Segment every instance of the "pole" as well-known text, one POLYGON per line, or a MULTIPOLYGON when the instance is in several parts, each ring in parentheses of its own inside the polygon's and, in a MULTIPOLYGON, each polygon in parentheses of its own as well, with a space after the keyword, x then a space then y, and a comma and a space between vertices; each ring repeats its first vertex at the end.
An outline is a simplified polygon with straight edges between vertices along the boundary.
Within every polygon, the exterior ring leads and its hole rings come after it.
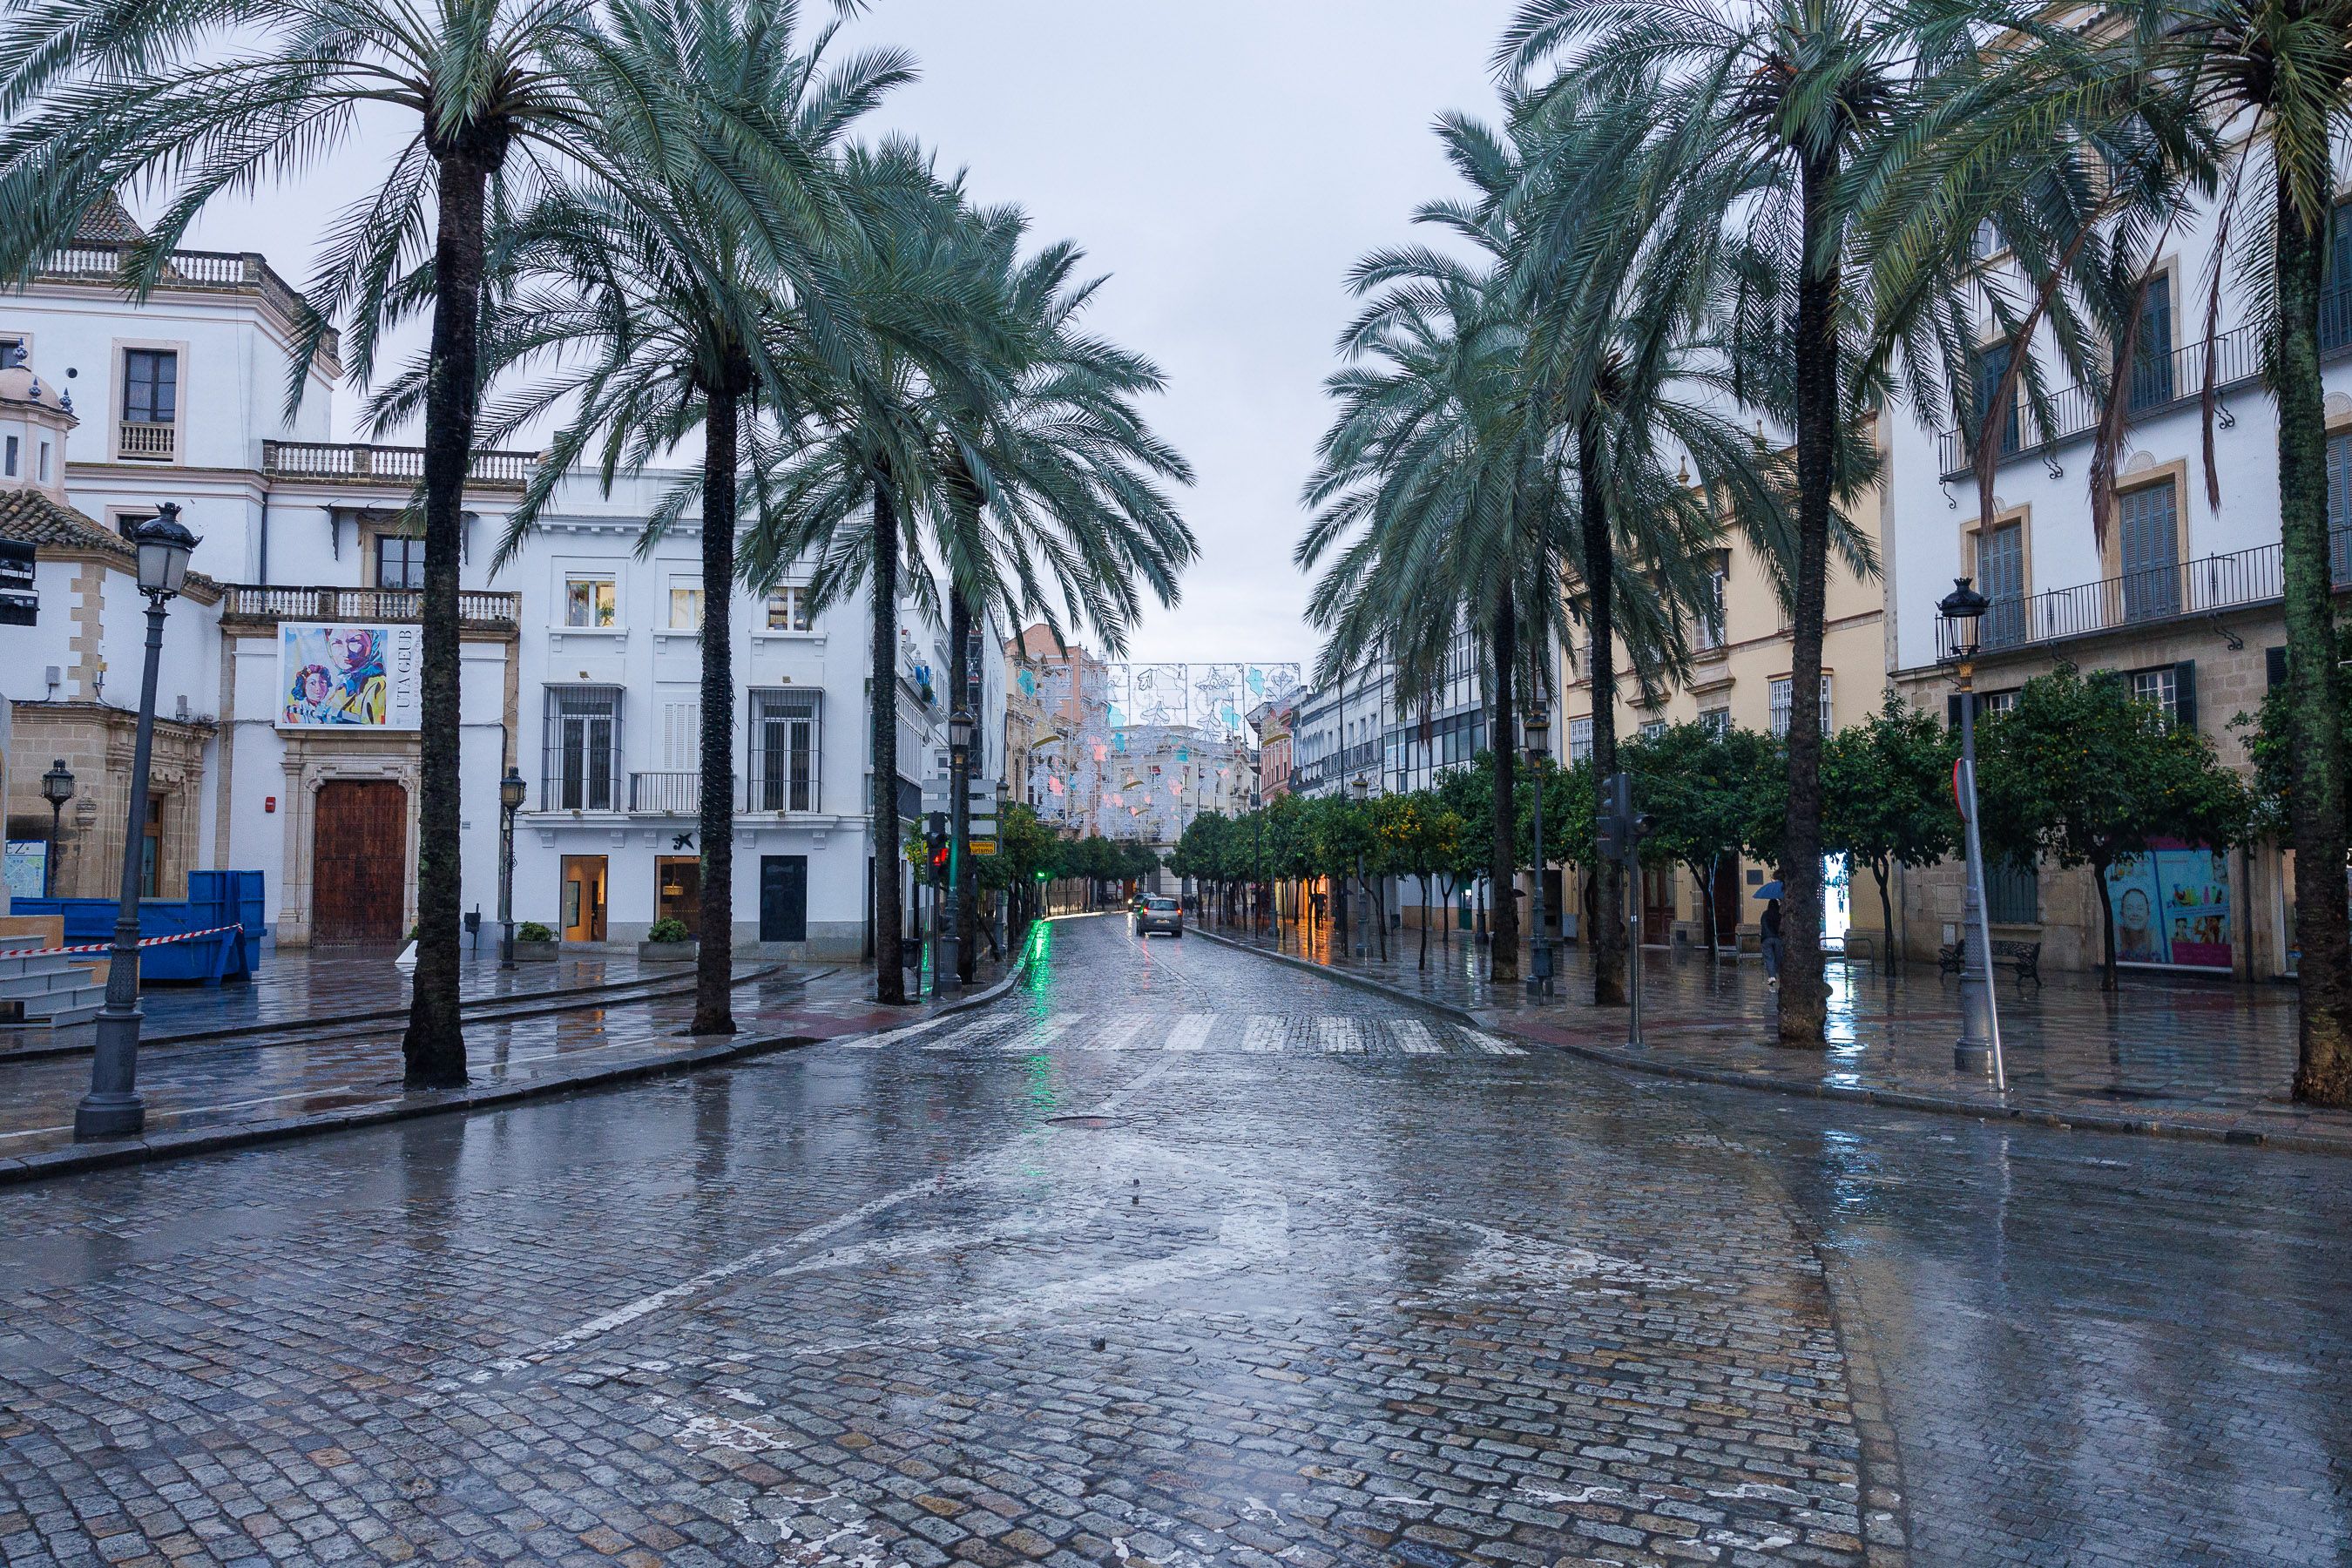
POLYGON ((1955 1047, 1956 1071, 1991 1074, 1998 1092, 2006 1092, 2005 1070, 1994 994, 1974 769, 1974 701, 1971 664, 1964 661, 1958 667, 1962 743, 1958 792, 1964 822, 1967 871, 1962 934, 1963 967, 1961 978, 1962 1033, 1955 1047))
POLYGON ((64 801, 52 800, 52 826, 44 869, 43 897, 54 899, 59 839, 59 820, 64 801))
MULTIPOLYGON (((1638 893, 1625 901, 1628 962, 1627 975, 1629 1009, 1628 1026, 1628 1047, 1639 1047, 1644 1045, 1642 1036, 1642 900, 1638 893)), ((1640 889, 1638 842, 1631 839, 1632 816, 1629 810, 1627 826, 1628 831, 1627 879, 1632 889, 1640 889)))
POLYGON ((1530 758, 1530 771, 1534 776, 1533 824, 1534 853, 1531 906, 1531 971, 1525 986, 1529 996, 1547 995, 1553 992, 1551 950, 1546 927, 1545 888, 1545 868, 1542 836, 1542 808, 1545 783, 1542 769, 1530 758))
POLYGON ((513 971, 516 966, 514 952, 514 927, 511 902, 514 854, 513 830, 515 812, 501 802, 501 855, 499 899, 499 916, 501 926, 499 965, 500 971, 513 971))
POLYGON ((143 1102, 136 1089, 137 1053, 143 1016, 139 1005, 139 899, 152 737, 153 710, 163 643, 163 631, 169 594, 151 592, 141 700, 137 721, 118 907, 104 1005, 95 1023, 95 1042, 90 1089, 77 1106, 74 1134, 79 1139, 135 1135, 143 1129, 143 1102))

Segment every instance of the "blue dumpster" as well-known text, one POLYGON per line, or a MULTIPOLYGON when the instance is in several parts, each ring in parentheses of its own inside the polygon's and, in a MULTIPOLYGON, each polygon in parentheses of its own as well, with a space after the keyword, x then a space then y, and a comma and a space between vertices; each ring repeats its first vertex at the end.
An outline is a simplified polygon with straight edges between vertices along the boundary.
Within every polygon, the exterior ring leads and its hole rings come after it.
MULTIPOLYGON (((139 911, 142 943, 156 938, 185 938, 142 947, 139 957, 142 982, 188 981, 216 984, 225 979, 248 979, 264 930, 264 874, 250 870, 199 870, 189 872, 189 896, 182 900, 142 900, 139 911)), ((118 904, 111 899, 19 899, 12 904, 16 914, 63 916, 64 942, 70 946, 111 942, 118 904)))

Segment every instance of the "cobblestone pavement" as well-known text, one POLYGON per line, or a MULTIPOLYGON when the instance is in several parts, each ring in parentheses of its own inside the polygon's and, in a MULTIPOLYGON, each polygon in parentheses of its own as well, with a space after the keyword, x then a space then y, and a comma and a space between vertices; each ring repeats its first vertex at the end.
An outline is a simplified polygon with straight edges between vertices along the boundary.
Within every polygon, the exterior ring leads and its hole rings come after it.
POLYGON ((1972 1124, 1620 1075, 1197 941, 1136 945, 1115 920, 1056 924, 1034 977, 988 1011, 621 1091, 0 1191, 0 1557, 17 1563, 1896 1563, 1982 1564, 2338 1562, 2352 1509, 2346 1194, 2333 1158, 1972 1124))
MULTIPOLYGON (((1829 965, 1832 993, 1827 1049, 1792 1052, 1772 1041, 1773 999, 1758 960, 1709 962, 1704 954, 1644 950, 1644 1046, 1652 1058, 1770 1083, 1921 1095, 1970 1105, 2165 1122, 2352 1148, 2352 1114, 2297 1106, 2288 1097, 2296 1056, 2294 997, 2292 988, 2128 976, 2112 998, 2091 977, 2055 973, 2040 988, 2002 976, 1998 995, 2011 1089, 2004 1100, 1985 1079, 1955 1074, 1951 1054, 1959 1013, 1957 984, 1928 966, 1829 965)), ((1419 968, 1419 931, 1391 932, 1389 960, 1339 952, 1335 966, 1485 1016, 1549 1042, 1611 1048, 1625 1044, 1626 1012, 1591 1007, 1588 955, 1580 947, 1559 949, 1558 995, 1532 1003, 1520 989, 1486 984, 1484 952, 1469 940, 1432 943, 1429 970, 1419 968)), ((1217 933, 1335 965, 1328 924, 1307 932, 1286 925, 1277 942, 1240 923, 1213 927, 1217 933)))

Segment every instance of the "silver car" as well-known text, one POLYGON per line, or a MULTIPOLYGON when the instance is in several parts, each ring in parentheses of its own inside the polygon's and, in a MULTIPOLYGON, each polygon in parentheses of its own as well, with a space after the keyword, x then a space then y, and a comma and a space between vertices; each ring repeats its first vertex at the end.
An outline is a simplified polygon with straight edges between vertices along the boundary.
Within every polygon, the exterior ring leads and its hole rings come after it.
POLYGON ((1146 937, 1155 931, 1164 932, 1180 939, 1184 933, 1184 917, 1180 900, 1173 897, 1150 896, 1141 900, 1131 915, 1133 933, 1139 938, 1146 937))

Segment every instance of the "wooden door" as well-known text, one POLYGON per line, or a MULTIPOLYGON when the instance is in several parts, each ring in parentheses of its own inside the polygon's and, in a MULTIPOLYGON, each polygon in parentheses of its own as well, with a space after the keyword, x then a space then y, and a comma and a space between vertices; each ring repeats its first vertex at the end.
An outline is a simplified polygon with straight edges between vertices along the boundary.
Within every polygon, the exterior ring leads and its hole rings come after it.
POLYGON ((561 859, 562 939, 569 942, 600 942, 605 940, 607 858, 603 856, 564 856, 561 859))
POLYGON ((321 785, 315 802, 312 854, 312 942, 323 944, 401 941, 404 934, 406 795, 403 784, 390 781, 331 781, 321 785))
POLYGON ((1643 923, 1643 941, 1647 945, 1665 945, 1670 940, 1675 913, 1674 872, 1671 868, 1645 867, 1642 869, 1643 923))
POLYGON ((1737 949, 1738 927, 1742 917, 1739 859, 1735 854, 1718 857, 1715 868, 1713 896, 1717 948, 1737 949))

